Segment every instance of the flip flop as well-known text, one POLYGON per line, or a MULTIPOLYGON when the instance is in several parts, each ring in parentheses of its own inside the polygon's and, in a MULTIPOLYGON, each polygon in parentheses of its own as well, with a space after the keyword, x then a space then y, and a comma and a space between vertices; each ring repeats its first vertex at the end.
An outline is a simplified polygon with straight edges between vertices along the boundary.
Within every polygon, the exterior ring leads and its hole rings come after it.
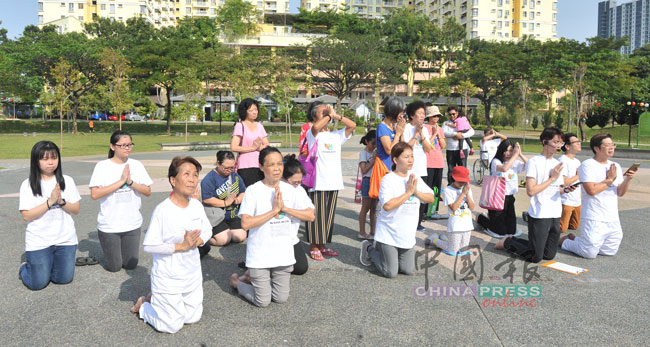
POLYGON ((311 251, 310 254, 312 259, 316 261, 324 261, 325 259, 322 254, 321 251, 317 250, 315 251, 311 251))
POLYGON ((93 257, 91 255, 90 257, 86 257, 86 265, 95 265, 99 263, 100 262, 93 257))
POLYGON ((339 253, 330 248, 326 248, 322 250, 321 249, 321 254, 329 256, 335 257, 339 255, 339 253))
POLYGON ((94 257, 77 257, 75 261, 75 266, 95 265, 99 263, 94 257))

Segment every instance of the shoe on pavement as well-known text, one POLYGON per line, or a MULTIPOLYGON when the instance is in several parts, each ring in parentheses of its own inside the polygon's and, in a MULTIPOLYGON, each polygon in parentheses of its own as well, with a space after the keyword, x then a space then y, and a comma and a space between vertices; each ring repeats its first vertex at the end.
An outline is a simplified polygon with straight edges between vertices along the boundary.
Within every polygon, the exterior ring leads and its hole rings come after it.
POLYGON ((371 246, 371 242, 369 240, 365 240, 361 242, 360 249, 360 260, 361 264, 365 266, 369 266, 372 264, 371 259, 369 253, 369 247, 371 246))

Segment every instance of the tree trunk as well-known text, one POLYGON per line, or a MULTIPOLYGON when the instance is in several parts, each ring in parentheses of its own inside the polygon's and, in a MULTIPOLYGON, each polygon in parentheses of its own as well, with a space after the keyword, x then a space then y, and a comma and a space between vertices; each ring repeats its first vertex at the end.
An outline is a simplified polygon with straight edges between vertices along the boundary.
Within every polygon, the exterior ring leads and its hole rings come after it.
POLYGON ((166 110, 166 125, 167 123, 166 131, 167 135, 171 135, 171 115, 172 111, 171 106, 172 108, 171 96, 172 88, 166 87, 166 97, 167 101, 166 110))
POLYGON ((407 96, 411 96, 413 95, 414 83, 414 70, 413 66, 415 64, 410 59, 408 63, 407 85, 407 96))
POLYGON ((486 99, 481 99, 481 100, 483 103, 485 114, 485 118, 487 127, 491 127, 490 111, 491 109, 491 102, 486 99))
POLYGON ((73 103, 72 111, 73 121, 73 128, 72 130, 73 134, 77 134, 78 130, 77 123, 77 117, 79 106, 78 98, 75 98, 75 100, 73 103))

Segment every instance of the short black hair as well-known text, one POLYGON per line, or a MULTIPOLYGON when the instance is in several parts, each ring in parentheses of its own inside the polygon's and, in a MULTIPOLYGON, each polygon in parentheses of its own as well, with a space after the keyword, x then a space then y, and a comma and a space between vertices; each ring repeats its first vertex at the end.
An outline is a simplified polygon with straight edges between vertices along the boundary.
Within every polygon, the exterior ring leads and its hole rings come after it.
POLYGON ((426 111, 426 107, 425 103, 419 100, 417 100, 408 104, 406 108, 406 113, 408 116, 411 120, 417 111, 417 110, 421 108, 426 111))
POLYGON ((177 156, 172 159, 172 160, 168 169, 168 179, 171 185, 171 177, 175 177, 179 174, 179 169, 184 163, 189 163, 195 166, 198 174, 201 171, 202 167, 200 163, 194 158, 190 156, 183 157, 177 156))
POLYGON ((570 142, 571 137, 575 137, 578 138, 578 136, 574 133, 564 133, 562 137, 564 144, 561 149, 564 152, 568 151, 567 150, 567 144, 570 144, 571 140, 570 142))
POLYGON ((217 161, 218 164, 222 164, 224 160, 234 160, 235 158, 234 154, 232 151, 226 150, 221 150, 216 153, 217 161))
POLYGON ((393 164, 392 165, 391 171, 394 171, 396 168, 396 164, 394 160, 395 159, 399 157, 404 151, 408 149, 412 151, 413 149, 408 143, 404 142, 400 142, 391 148, 391 160, 393 164))
POLYGON ((239 119, 242 121, 246 119, 247 111, 252 105, 256 106, 259 113, 259 106, 258 102, 254 99, 250 98, 246 98, 240 102, 237 108, 238 116, 239 114, 239 119))
POLYGON ((303 166, 297 158, 295 154, 289 154, 283 157, 283 161, 284 165, 283 176, 284 179, 287 179, 300 172, 304 176, 306 172, 303 166))
POLYGON ((367 133, 361 138, 360 144, 367 145, 369 140, 374 139, 376 139, 376 130, 372 129, 374 130, 371 130, 367 133))
MULTIPOLYGON (((126 136, 130 137, 132 140, 132 137, 130 133, 126 131, 122 130, 118 130, 114 131, 110 138, 110 142, 112 145, 116 145, 118 141, 119 141, 121 137, 126 136)), ((114 152, 113 150, 109 148, 108 157, 109 159, 113 157, 114 157, 114 152)))
POLYGON ((595 148, 601 146, 604 139, 609 138, 613 140, 611 134, 607 133, 605 134, 597 134, 593 136, 590 140, 590 147, 593 153, 596 154, 595 148))
POLYGON ((446 111, 448 113, 450 111, 454 110, 458 113, 459 113, 459 109, 454 105, 451 105, 450 107, 449 105, 446 111))
POLYGON ((543 130, 539 137, 542 144, 545 144, 556 136, 558 136, 562 137, 563 133, 561 129, 557 127, 553 126, 554 127, 548 127, 543 130))
POLYGON ((264 164, 265 157, 272 153, 277 153, 281 155, 282 157, 282 154, 277 148, 268 146, 270 147, 266 147, 260 151, 258 160, 259 164, 259 165, 261 168, 264 164))

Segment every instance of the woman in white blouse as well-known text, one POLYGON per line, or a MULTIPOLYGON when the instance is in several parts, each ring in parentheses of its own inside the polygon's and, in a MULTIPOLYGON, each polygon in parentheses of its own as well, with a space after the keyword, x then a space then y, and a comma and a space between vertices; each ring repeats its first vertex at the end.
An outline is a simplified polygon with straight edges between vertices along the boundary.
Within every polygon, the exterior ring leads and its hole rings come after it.
POLYGON ((201 318, 203 297, 201 264, 198 248, 212 237, 212 228, 200 201, 191 197, 197 188, 201 166, 193 157, 174 157, 168 171, 168 177, 173 189, 173 194, 155 207, 143 244, 145 252, 153 254, 153 263, 151 271, 151 293, 138 299, 130 312, 137 313, 145 321, 161 332, 174 333, 181 329, 183 325, 197 322, 201 318))

